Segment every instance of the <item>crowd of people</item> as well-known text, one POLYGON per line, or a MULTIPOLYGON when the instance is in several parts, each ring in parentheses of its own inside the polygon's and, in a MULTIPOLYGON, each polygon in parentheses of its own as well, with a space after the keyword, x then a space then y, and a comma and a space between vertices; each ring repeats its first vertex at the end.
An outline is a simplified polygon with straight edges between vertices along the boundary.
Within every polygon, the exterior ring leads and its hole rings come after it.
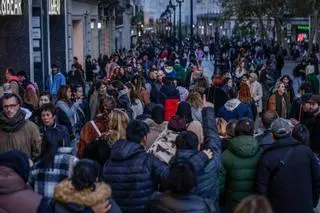
POLYGON ((290 75, 283 75, 282 71, 285 63, 281 49, 265 50, 260 41, 249 44, 233 44, 222 50, 217 72, 212 70, 212 79, 207 79, 200 64, 209 58, 209 49, 199 45, 194 55, 186 52, 179 55, 175 49, 153 37, 146 37, 133 50, 120 50, 110 56, 102 55, 96 60, 88 56, 83 67, 75 56, 70 72, 66 73, 53 63, 44 90, 40 92, 37 84, 29 81, 26 72, 7 68, 4 73, 4 83, 0 90, 1 103, 0 112, 0 212, 13 213, 25 212, 32 213, 90 213, 167 213, 171 212, 218 213, 313 213, 318 203, 320 192, 320 124, 319 63, 315 54, 303 59, 290 75))

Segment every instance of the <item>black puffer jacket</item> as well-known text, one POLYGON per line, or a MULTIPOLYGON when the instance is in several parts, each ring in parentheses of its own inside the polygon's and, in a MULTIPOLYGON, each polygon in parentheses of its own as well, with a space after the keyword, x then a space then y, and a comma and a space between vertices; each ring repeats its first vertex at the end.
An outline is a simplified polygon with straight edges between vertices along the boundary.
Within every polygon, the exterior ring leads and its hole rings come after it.
POLYGON ((146 206, 147 211, 145 212, 150 213, 173 213, 171 212, 178 213, 211 213, 215 212, 214 209, 212 202, 206 202, 208 201, 199 196, 191 194, 183 195, 175 195, 169 192, 167 192, 162 195, 157 196, 153 199, 152 200, 149 205, 146 206))
POLYGON ((318 162, 309 147, 300 143, 289 137, 288 137, 275 141, 271 147, 265 150, 259 163, 257 170, 255 188, 257 193, 266 195, 269 200, 270 201, 275 213, 313 213, 313 208, 317 206, 320 192, 320 170, 318 162), (285 165, 279 168, 280 161, 285 161, 285 165), (290 149, 292 150, 291 154, 284 160, 290 149))

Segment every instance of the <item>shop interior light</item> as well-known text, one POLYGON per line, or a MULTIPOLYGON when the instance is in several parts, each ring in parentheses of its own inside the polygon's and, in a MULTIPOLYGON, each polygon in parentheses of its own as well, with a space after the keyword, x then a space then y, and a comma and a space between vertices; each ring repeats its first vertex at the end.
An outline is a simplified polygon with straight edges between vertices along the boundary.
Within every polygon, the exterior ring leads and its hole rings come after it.
POLYGON ((90 24, 90 28, 93 29, 94 29, 95 25, 94 22, 91 22, 90 24))
POLYGON ((100 29, 102 28, 102 26, 101 22, 98 22, 97 24, 97 28, 100 29))

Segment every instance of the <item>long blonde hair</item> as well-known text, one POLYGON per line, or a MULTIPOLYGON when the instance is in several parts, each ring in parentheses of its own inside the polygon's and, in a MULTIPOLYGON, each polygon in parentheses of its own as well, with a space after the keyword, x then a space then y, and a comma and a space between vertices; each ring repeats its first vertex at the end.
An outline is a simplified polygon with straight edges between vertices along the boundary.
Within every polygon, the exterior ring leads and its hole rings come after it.
POLYGON ((25 90, 24 97, 24 102, 31 105, 36 109, 38 106, 38 97, 36 93, 37 92, 35 92, 30 88, 29 88, 25 90))
POLYGON ((103 135, 106 140, 110 142, 114 142, 121 139, 126 139, 126 129, 129 122, 129 118, 126 112, 116 108, 117 109, 113 109, 109 115, 108 130, 104 135, 103 135))

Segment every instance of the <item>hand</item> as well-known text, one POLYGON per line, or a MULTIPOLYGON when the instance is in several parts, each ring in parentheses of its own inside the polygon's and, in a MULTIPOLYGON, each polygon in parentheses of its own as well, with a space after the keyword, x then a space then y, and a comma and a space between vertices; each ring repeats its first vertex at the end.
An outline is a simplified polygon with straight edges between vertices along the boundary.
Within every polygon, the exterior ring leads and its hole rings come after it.
POLYGON ((107 201, 104 203, 97 204, 91 207, 92 211, 95 213, 108 213, 110 210, 112 206, 111 205, 110 203, 109 205, 109 201, 107 201))
POLYGON ((290 119, 290 120, 293 125, 295 126, 299 124, 300 122, 293 118, 290 119))
POLYGON ((205 154, 206 154, 206 155, 210 161, 211 158, 212 160, 213 155, 212 151, 209 149, 201 151, 205 154))
POLYGON ((202 108, 206 108, 207 107, 206 96, 204 93, 202 100, 203 104, 202 102, 202 108))

